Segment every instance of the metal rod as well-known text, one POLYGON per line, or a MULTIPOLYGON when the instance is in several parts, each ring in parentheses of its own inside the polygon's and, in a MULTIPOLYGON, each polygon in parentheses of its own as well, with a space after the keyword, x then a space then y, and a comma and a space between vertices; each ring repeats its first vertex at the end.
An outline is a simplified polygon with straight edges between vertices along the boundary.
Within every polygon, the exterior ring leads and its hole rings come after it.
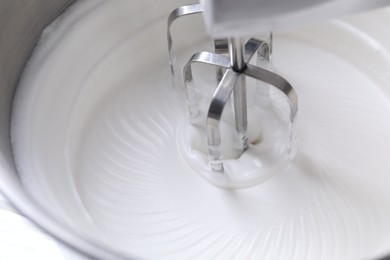
POLYGON ((234 38, 229 38, 229 54, 230 56, 232 69, 237 72, 241 72, 245 69, 246 65, 244 57, 244 46, 241 38, 233 37, 234 38))
POLYGON ((235 73, 232 69, 228 69, 224 75, 217 88, 215 92, 212 100, 210 104, 206 122, 207 132, 207 140, 208 144, 209 158, 210 166, 213 172, 224 173, 223 157, 222 153, 221 144, 221 138, 220 123, 223 111, 230 97, 232 92, 240 79, 245 76, 240 73, 235 73))
MULTIPOLYGON (((236 134, 235 147, 239 153, 240 156, 248 147, 247 127, 248 123, 247 118, 247 108, 246 85, 246 81, 245 77, 241 77, 236 83, 233 91, 234 107, 235 120, 236 134)), ((244 71, 246 67, 244 52, 244 46, 241 38, 234 38, 229 38, 229 52, 230 56, 231 64, 233 71, 240 73, 244 71)))
POLYGON ((174 87, 178 87, 181 85, 179 79, 179 75, 177 72, 176 63, 176 59, 173 46, 173 41, 171 32, 171 28, 174 21, 179 18, 184 16, 202 13, 204 8, 201 4, 190 4, 192 5, 187 5, 179 7, 172 11, 168 18, 167 25, 167 34, 168 50, 170 67, 171 71, 172 83, 174 87))
MULTIPOLYGON (((214 39, 214 49, 216 54, 224 55, 229 53, 228 48, 228 39, 226 38, 222 39, 214 39)), ((216 70, 216 77, 218 85, 222 78, 225 72, 225 69, 220 67, 217 67, 216 70)))

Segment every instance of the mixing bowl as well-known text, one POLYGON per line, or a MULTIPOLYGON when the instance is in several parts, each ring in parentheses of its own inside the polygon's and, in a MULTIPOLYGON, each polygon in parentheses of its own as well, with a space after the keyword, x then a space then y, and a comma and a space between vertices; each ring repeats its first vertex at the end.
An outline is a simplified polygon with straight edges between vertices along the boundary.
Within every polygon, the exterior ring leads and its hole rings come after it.
MULTIPOLYGON (((16 169, 11 142, 11 116, 15 92, 26 64, 44 28, 48 25, 74 2, 70 0, 43 0, 25 1, 4 0, 0 2, 0 22, 1 26, 0 35, 0 190, 17 210, 60 242, 84 256, 99 259, 123 259, 140 258, 135 255, 128 254, 131 249, 124 252, 117 248, 112 247, 91 235, 60 218, 38 203, 29 192, 21 181, 20 175, 16 169)), ((303 185, 290 180, 292 185, 296 185, 298 191, 303 185)), ((168 14, 164 8, 159 15, 165 18, 168 14)), ((299 37, 306 38, 304 31, 299 37)), ((252 202, 242 204, 244 208, 252 202)), ((344 50, 335 48, 335 52, 344 50)), ((194 197, 194 205, 198 198, 194 197)), ((284 209, 276 209, 283 213, 284 209)), ((323 34, 327 35, 326 27, 323 34)), ((352 59, 348 54, 348 50, 345 55, 352 59)), ((208 185, 204 190, 207 194, 208 185)), ((323 43, 326 49, 328 43, 323 43)), ((277 203, 279 198, 274 198, 277 203)), ((351 38, 345 38, 346 42, 351 38)), ((180 191, 185 193, 184 189, 180 191)))
MULTIPOLYGON (((123 259, 125 257, 116 252, 110 252, 104 245, 100 245, 90 240, 85 238, 83 234, 65 224, 58 221, 51 216, 37 205, 25 191, 21 183, 16 170, 12 153, 10 140, 10 118, 12 105, 14 94, 25 65, 41 34, 43 29, 62 13, 66 8, 75 1, 69 0, 45 0, 23 1, 4 0, 0 2, 0 22, 1 26, 0 37, 0 128, 0 190, 4 195, 20 213, 42 228, 54 237, 71 248, 87 256, 99 259, 123 259)), ((125 258, 131 258, 130 255, 125 258)))

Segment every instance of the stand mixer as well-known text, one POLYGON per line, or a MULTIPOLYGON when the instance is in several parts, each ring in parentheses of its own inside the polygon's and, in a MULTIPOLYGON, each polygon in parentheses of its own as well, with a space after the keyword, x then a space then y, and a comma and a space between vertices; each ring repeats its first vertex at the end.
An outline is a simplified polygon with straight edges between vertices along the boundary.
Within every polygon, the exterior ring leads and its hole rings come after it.
MULTIPOLYGON (((390 111, 386 72, 390 65, 386 57, 389 44, 383 34, 384 29, 373 26, 376 22, 388 24, 388 10, 302 29, 284 32, 277 31, 386 5, 389 1, 268 1, 208 1, 176 8, 169 17, 166 31, 166 14, 183 2, 174 0, 157 7, 154 1, 121 1, 87 0, 79 1, 45 31, 25 71, 14 99, 11 94, 5 99, 13 100, 12 125, 11 129, 13 153, 2 143, 7 135, 2 132, 0 189, 16 208, 60 241, 86 256, 101 259, 230 259, 355 259, 382 256, 388 252, 390 239, 388 163, 386 158, 390 151, 390 121, 383 116, 390 111), (174 22, 178 17, 202 12, 204 22, 190 16, 186 28, 174 22), (166 64, 166 36, 168 40, 170 68, 166 64), (209 37, 202 34, 204 23, 209 37)), ((66 1, 54 8, 54 16, 70 2, 66 1)))
MULTIPOLYGON (((202 13, 208 32, 214 40, 215 53, 205 52, 200 52, 193 55, 183 69, 184 81, 186 92, 186 100, 190 121, 195 125, 205 124, 207 137, 210 172, 201 174, 208 180, 218 186, 230 188, 239 188, 252 186, 264 181, 281 170, 282 167, 266 167, 264 162, 260 162, 260 167, 255 166, 250 169, 238 168, 239 174, 225 172, 223 155, 221 145, 221 124, 222 113, 232 94, 235 125, 234 148, 236 152, 235 159, 239 158, 249 147, 248 138, 248 127, 246 77, 250 77, 264 83, 266 90, 261 91, 268 92, 267 84, 281 91, 285 96, 290 107, 288 118, 290 125, 287 130, 289 137, 282 142, 287 146, 286 150, 276 155, 280 159, 273 159, 272 164, 286 164, 295 157, 294 140, 294 122, 298 109, 298 98, 294 89, 286 79, 270 71, 272 54, 272 31, 269 36, 268 41, 263 41, 252 38, 244 45, 242 36, 289 28, 351 13, 388 5, 389 1, 333 1, 329 0, 321 1, 263 1, 249 0, 245 2, 212 0, 177 8, 169 15, 167 34, 169 58, 173 85, 177 86, 181 85, 176 64, 171 31, 172 23, 180 17, 202 13), (196 90, 194 86, 191 66, 194 62, 217 66, 216 78, 219 84, 209 105, 205 123, 200 119, 201 115, 196 90), (259 66, 254 66, 248 63, 257 52, 259 66)), ((263 94, 263 99, 270 99, 269 93, 263 94)), ((272 151, 262 151, 262 153, 272 153, 272 151)))

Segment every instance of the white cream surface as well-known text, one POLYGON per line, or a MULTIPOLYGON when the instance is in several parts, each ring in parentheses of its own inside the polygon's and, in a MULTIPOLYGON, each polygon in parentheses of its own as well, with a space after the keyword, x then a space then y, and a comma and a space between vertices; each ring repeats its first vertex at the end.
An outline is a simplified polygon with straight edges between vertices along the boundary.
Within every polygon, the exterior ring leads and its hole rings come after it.
MULTIPOLYGON (((187 122, 185 102, 181 91, 172 89, 167 58, 166 35, 166 18, 170 11, 183 3, 179 1, 166 1, 163 5, 151 0, 137 1, 84 0, 78 2, 45 31, 25 71, 16 95, 13 114, 12 140, 17 164, 25 186, 44 207, 91 237, 104 241, 111 248, 150 259, 362 259, 390 252, 390 80, 390 9, 385 9, 339 21, 321 24, 299 30, 274 34, 274 70, 285 77, 296 89, 299 99, 299 119, 297 123, 297 155, 289 168, 258 186, 233 191, 214 187, 197 174, 183 151, 183 128, 187 122)), ((200 16, 182 18, 173 28, 179 67, 196 51, 211 49, 211 41, 206 37, 200 16)))

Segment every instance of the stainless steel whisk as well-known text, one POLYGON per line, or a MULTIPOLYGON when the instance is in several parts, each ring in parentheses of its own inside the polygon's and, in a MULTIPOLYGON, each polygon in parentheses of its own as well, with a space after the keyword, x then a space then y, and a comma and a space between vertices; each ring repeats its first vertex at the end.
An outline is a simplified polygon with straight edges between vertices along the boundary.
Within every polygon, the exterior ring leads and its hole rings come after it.
MULTIPOLYGON (((248 148, 248 136, 247 131, 248 127, 246 81, 246 76, 254 79, 266 83, 278 89, 289 99, 290 107, 290 121, 293 122, 298 110, 298 102, 296 93, 292 86, 282 77, 270 71, 260 67, 249 64, 253 56, 257 53, 258 60, 270 62, 272 55, 272 32, 269 39, 264 41, 253 38, 249 39, 244 45, 242 38, 237 37, 233 37, 226 39, 214 39, 214 45, 215 53, 205 51, 196 53, 192 56, 184 67, 183 71, 186 96, 189 114, 191 122, 195 122, 200 112, 199 105, 193 80, 191 64, 196 63, 201 63, 215 66, 217 68, 216 75, 217 73, 218 86, 214 93, 208 110, 205 127, 206 127, 209 161, 210 167, 213 172, 223 174, 224 172, 224 160, 221 148, 221 140, 220 123, 223 111, 232 94, 233 94, 234 113, 235 123, 235 148, 241 156, 248 148)), ((173 84, 177 86, 181 85, 178 75, 173 47, 173 42, 171 34, 171 25, 176 19, 184 16, 202 13, 204 10, 200 4, 193 4, 176 8, 169 16, 167 32, 169 59, 173 84)))

